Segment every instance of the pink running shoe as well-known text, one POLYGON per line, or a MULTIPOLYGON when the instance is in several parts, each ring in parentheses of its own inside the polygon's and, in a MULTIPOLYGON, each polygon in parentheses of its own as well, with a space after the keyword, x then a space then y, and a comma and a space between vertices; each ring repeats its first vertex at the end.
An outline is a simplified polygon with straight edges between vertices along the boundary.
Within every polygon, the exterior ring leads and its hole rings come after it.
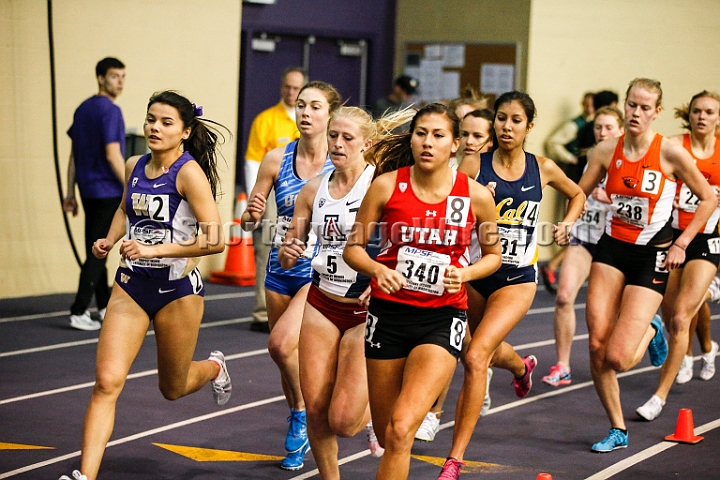
POLYGON ((562 385, 567 385, 571 384, 571 369, 567 368, 562 365, 558 363, 552 366, 548 375, 544 376, 542 379, 543 382, 552 386, 555 387, 562 385))
POLYGON ((452 458, 448 458, 445 463, 441 472, 437 480, 458 480, 461 472, 461 467, 467 465, 463 462, 452 458))
POLYGON ((516 395, 520 398, 524 398, 528 394, 532 387, 532 372, 537 364, 536 356, 529 355, 523 358, 523 361, 526 367, 525 373, 522 377, 513 379, 513 384, 516 395))

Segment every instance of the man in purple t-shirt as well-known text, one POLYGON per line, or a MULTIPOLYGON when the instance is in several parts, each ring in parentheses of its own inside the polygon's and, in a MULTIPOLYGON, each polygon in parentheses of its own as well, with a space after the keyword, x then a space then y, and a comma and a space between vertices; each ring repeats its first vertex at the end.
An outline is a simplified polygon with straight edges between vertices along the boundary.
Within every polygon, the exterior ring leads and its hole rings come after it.
POLYGON ((100 328, 100 322, 93 320, 87 310, 94 293, 101 320, 110 297, 106 264, 106 259, 97 259, 91 252, 92 244, 99 238, 106 236, 115 213, 121 201, 125 183, 124 174, 125 127, 121 110, 114 102, 123 89, 125 77, 125 65, 117 59, 108 57, 97 63, 96 72, 99 90, 97 94, 87 99, 76 109, 72 125, 67 132, 73 142, 68 167, 68 191, 63 203, 63 210, 76 216, 78 212, 78 203, 75 197, 75 187, 77 183, 85 215, 85 243, 86 259, 82 267, 77 294, 71 307, 70 326, 82 330, 96 330, 100 328))

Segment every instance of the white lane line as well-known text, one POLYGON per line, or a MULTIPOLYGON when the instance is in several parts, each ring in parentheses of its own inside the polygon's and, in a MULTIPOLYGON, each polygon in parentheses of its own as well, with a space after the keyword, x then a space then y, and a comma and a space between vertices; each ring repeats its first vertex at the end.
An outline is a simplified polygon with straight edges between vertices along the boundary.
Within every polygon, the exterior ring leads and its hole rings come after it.
MULTIPOLYGON (((0 400, 0 405, 12 403, 46 396, 63 393, 80 389, 93 387, 96 382, 92 381, 51 390, 0 400)), ((254 350, 225 356, 226 361, 260 355, 267 354, 269 350, 265 349, 254 350)), ((127 375, 128 380, 140 378, 157 374, 159 370, 154 369, 143 371, 127 375)))
MULTIPOLYGON (((679 444, 674 442, 663 441, 615 464, 585 479, 586 480, 601 480, 609 478, 637 464, 679 444)), ((718 419, 695 428, 695 434, 698 435, 720 427, 720 419, 718 419)))
MULTIPOLYGON (((241 411, 285 400, 284 394, 250 403, 227 409, 217 412, 196 417, 142 432, 112 441, 107 444, 107 448, 130 442, 153 435, 196 423, 201 422, 241 411)), ((0 473, 0 479, 8 478, 40 468, 80 456, 81 451, 77 451, 72 453, 50 459, 7 472, 0 473)))
MULTIPOLYGON (((365 457, 371 454, 369 448, 368 450, 362 451, 339 460, 337 465, 341 466, 346 463, 365 457)), ((310 478, 315 476, 319 474, 319 470, 315 469, 298 476, 290 478, 289 480, 300 480, 310 478)))
MULTIPOLYGON (((56 344, 33 348, 0 353, 0 358, 19 355, 41 352, 97 343, 99 338, 93 338, 79 341, 56 344)), ((212 322, 201 323, 200 328, 210 328, 248 322, 252 321, 252 317, 244 317, 212 322)), ((154 336, 154 330, 149 330, 146 334, 146 336, 154 336)))
MULTIPOLYGON (((60 311, 11 317, 0 318, 0 324, 13 322, 56 317, 70 315, 69 309, 64 311, 60 311)), ((241 292, 237 293, 207 295, 205 297, 205 301, 210 301, 237 298, 241 298, 254 296, 254 292, 241 292)), ((94 308, 89 311, 94 312, 98 310, 94 308)))
MULTIPOLYGON (((487 415, 495 414, 516 408, 543 399, 569 393, 576 390, 593 386, 593 382, 589 381, 561 388, 535 396, 512 402, 496 407, 492 408, 488 411, 487 415)), ((618 378, 645 373, 654 370, 659 370, 660 367, 654 367, 653 366, 640 368, 619 374, 618 378)), ((339 465, 370 455, 369 449, 367 449, 339 460, 339 465)), ((296 477, 293 477, 289 480, 295 480, 311 478, 319 474, 318 470, 315 470, 296 477)), ((450 421, 439 426, 439 430, 442 430, 454 427, 455 421, 450 421)), ((515 350, 520 350, 525 349, 534 344, 528 344, 521 346, 515 346, 515 350)), ((598 480, 605 477, 598 477, 597 479, 593 478, 593 480, 598 480)), ((697 428, 696 434, 701 433, 697 428)), ((574 338, 583 337, 588 338, 584 335, 574 338)))

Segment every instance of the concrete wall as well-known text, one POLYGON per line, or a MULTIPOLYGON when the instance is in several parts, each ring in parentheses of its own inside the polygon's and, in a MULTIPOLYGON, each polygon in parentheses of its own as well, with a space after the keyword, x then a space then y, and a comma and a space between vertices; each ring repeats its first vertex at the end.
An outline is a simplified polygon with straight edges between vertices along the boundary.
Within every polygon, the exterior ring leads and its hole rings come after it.
MULTIPOLYGON (((622 104, 628 83, 635 77, 650 77, 661 81, 664 93, 663 102, 665 109, 654 123, 654 129, 665 136, 680 133, 680 121, 673 118, 673 109, 690 100, 691 96, 704 89, 720 91, 720 68, 715 47, 720 41, 720 1, 700 0, 693 2, 679 2, 672 0, 638 0, 631 2, 621 0, 591 1, 538 0, 533 2, 530 14, 527 90, 536 103, 538 114, 535 127, 527 142, 528 152, 543 153, 542 143, 561 121, 579 113, 582 92, 609 89, 617 91, 622 104)), ((545 202, 541 218, 548 221, 557 217, 551 208, 555 202, 545 202)))
MULTIPOLYGON (((118 100, 129 131, 141 132, 148 97, 157 90, 176 89, 204 108, 206 116, 227 126, 234 132, 237 121, 241 2, 228 0, 201 2, 186 0, 161 0, 150 2, 139 0, 55 0, 53 4, 57 96, 58 146, 63 194, 70 146, 66 132, 71 123, 74 110, 82 100, 98 92, 93 66, 104 56, 117 56, 127 65, 126 89, 118 100)), ((47 2, 39 0, 2 0, 0 4, 0 107, 0 168, 0 251, 0 298, 76 291, 79 272, 64 228, 53 158, 53 148, 47 2)), ((222 190, 228 193, 218 201, 223 221, 232 221, 235 141, 228 141, 223 151, 228 166, 221 163, 222 190)), ((84 258, 83 213, 70 222, 75 242, 84 258)), ((204 271, 223 267, 224 257, 216 256, 202 261, 204 271)), ((115 252, 107 263, 114 273, 118 258, 115 252)))

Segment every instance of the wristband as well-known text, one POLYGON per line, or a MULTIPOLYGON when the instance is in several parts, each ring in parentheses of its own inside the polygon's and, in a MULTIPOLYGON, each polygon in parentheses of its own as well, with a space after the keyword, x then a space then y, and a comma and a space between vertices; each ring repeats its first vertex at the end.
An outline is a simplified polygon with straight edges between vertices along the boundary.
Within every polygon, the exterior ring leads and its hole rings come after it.
POLYGON ((686 248, 679 245, 675 243, 674 243, 670 246, 673 247, 673 246, 679 248, 684 251, 686 251, 686 248))

